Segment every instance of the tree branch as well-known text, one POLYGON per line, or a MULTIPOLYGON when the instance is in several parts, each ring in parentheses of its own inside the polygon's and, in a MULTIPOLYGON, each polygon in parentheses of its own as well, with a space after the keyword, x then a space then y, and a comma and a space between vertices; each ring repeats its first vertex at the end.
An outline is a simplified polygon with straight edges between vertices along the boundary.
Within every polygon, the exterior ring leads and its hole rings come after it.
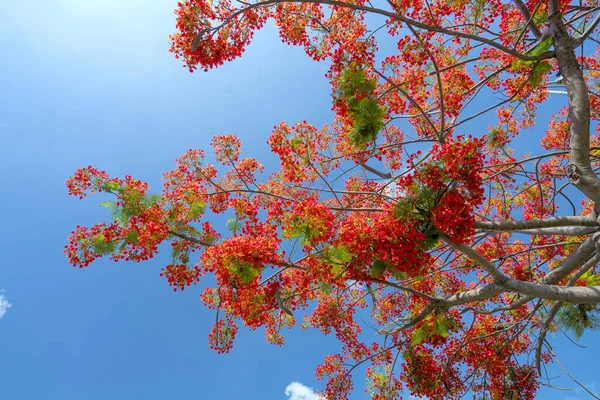
POLYGON ((584 287, 568 287, 521 281, 510 277, 503 286, 509 291, 526 295, 531 297, 566 302, 576 304, 583 304, 596 303, 600 302, 600 286, 584 287))
POLYGON ((200 245, 208 247, 212 246, 214 244, 200 240, 197 239, 193 237, 171 230, 167 232, 171 235, 190 242, 200 245))
POLYGON ((577 236, 586 235, 594 232, 598 230, 598 228, 590 227, 579 227, 576 226, 572 227, 567 227, 545 228, 532 229, 512 231, 515 233, 527 234, 532 235, 552 235, 573 236, 577 236))
POLYGON ((600 13, 599 13, 588 28, 583 32, 581 36, 575 39, 574 44, 574 48, 576 48, 583 44, 583 43, 586 39, 596 28, 600 22, 600 13))
POLYGON ((599 234, 594 234, 584 240, 582 244, 566 258, 561 263, 558 267, 554 269, 544 276, 540 283, 547 284, 553 284, 558 282, 570 274, 582 265, 584 265, 594 254, 596 250, 595 241, 599 234))
POLYGON ((596 219, 589 217, 573 216, 575 217, 568 216, 570 217, 557 217, 540 219, 513 221, 475 221, 475 229, 480 229, 486 232, 498 232, 519 231, 532 229, 545 228, 570 227, 600 227, 600 223, 596 219))
POLYGON ((574 51, 574 43, 562 20, 562 15, 556 10, 548 19, 553 31, 553 41, 560 72, 568 95, 569 105, 569 152, 570 164, 567 169, 567 175, 569 179, 579 190, 600 207, 600 181, 591 167, 589 154, 590 146, 590 102, 585 81, 574 51))
POLYGON ((490 39, 472 34, 455 31, 441 27, 429 25, 406 17, 393 12, 374 7, 334 0, 267 0, 260 2, 251 4, 244 8, 234 12, 225 22, 212 30, 218 30, 229 21, 246 11, 250 9, 265 7, 275 4, 288 3, 304 3, 325 4, 357 10, 364 11, 380 15, 429 31, 472 40, 489 45, 519 59, 527 61, 538 61, 554 57, 554 52, 548 51, 536 56, 529 56, 507 47, 490 39))
POLYGON ((443 233, 439 233, 439 238, 455 249, 462 253, 470 259, 474 261, 481 266, 484 270, 490 274, 494 280, 495 283, 501 286, 510 279, 493 265, 490 261, 473 249, 471 247, 456 243, 451 240, 447 235, 443 233))
POLYGON ((521 0, 512 0, 513 2, 519 10, 525 20, 526 22, 527 20, 527 25, 536 38, 539 39, 541 38, 542 34, 537 27, 533 21, 532 15, 530 15, 529 11, 522 2, 521 0))

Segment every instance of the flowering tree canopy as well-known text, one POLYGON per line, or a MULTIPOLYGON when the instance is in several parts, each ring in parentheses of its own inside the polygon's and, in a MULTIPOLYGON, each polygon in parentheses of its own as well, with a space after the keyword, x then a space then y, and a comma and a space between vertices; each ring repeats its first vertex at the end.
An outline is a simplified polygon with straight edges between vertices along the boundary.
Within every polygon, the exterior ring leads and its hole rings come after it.
POLYGON ((302 47, 311 59, 328 62, 334 116, 330 124, 319 128, 307 122, 276 125, 266 143, 280 159, 280 169, 266 172, 258 159, 241 157, 241 142, 234 136, 215 136, 212 145, 217 166, 207 163, 203 150, 190 150, 177 159, 175 168, 163 174, 163 192, 152 195, 148 184, 129 176, 119 179, 91 166, 79 169, 67 182, 69 193, 82 198, 97 191, 114 195, 114 201, 101 203, 113 212, 113 222, 75 228, 64 251, 73 266, 84 267, 99 257, 137 261, 153 258, 162 242, 171 244, 172 260, 160 273, 175 290, 182 290, 212 275, 216 284, 205 289, 200 299, 219 314, 208 341, 218 352, 229 352, 239 326, 264 329, 267 341, 281 346, 285 329, 297 324, 336 336, 342 352, 327 356, 315 374, 326 381, 325 399, 346 399, 353 387, 352 373, 358 365, 367 365, 367 392, 375 399, 398 399, 403 392, 434 399, 458 398, 467 393, 490 399, 533 399, 555 356, 547 340, 547 332, 564 329, 577 336, 599 326, 600 278, 595 269, 600 260, 600 179, 600 145, 598 138, 600 65, 594 36, 600 17, 598 1, 532 0, 389 0, 375 4, 364 0, 297 0, 231 1, 185 0, 177 5, 177 32, 171 36, 171 51, 190 70, 208 70, 241 56, 257 30, 273 19, 283 42, 302 47), (393 41, 398 51, 381 55, 377 41, 393 41), (213 213, 231 216, 225 230, 215 227, 213 213), (562 108, 548 98, 559 89, 562 108))

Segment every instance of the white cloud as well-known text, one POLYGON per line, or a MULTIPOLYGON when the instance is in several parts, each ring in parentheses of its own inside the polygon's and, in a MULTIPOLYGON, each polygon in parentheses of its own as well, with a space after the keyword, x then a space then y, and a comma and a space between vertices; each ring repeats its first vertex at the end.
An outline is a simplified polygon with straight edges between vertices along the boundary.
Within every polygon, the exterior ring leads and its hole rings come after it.
POLYGON ((310 388, 298 382, 292 382, 286 387, 285 391, 285 395, 289 397, 289 400, 323 400, 323 398, 315 393, 312 388, 310 388))
POLYGON ((4 290, 0 290, 0 318, 2 318, 6 313, 8 309, 12 306, 8 301, 8 300, 5 295, 5 291, 4 290))

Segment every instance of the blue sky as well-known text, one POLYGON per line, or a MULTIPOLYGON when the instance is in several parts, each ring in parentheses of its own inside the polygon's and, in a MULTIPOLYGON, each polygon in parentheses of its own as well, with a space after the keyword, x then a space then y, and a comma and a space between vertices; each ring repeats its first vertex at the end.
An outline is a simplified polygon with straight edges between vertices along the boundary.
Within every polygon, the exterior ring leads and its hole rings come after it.
MULTIPOLYGON (((241 331, 232 353, 220 356, 208 348, 206 338, 215 316, 198 302, 199 288, 174 293, 158 275, 168 256, 141 264, 100 261, 84 271, 68 266, 62 250, 69 232, 78 224, 92 224, 109 218, 94 196, 82 202, 67 196, 63 182, 79 167, 93 165, 116 176, 130 174, 159 188, 160 173, 174 167, 174 159, 190 148, 207 148, 213 134, 237 133, 243 142, 245 154, 260 158, 267 166, 275 164, 275 158, 267 153, 265 143, 273 126, 284 120, 292 124, 306 119, 318 126, 330 120, 330 88, 324 75, 328 65, 311 62, 299 48, 284 47, 271 27, 260 32, 242 59, 211 72, 190 74, 168 51, 167 34, 173 31, 175 0, 59 0, 0 3, 0 89, 0 167, 0 205, 4 212, 0 243, 3 259, 0 263, 0 398, 64 400, 197 398, 202 399, 276 399, 313 400, 309 387, 320 388, 313 371, 327 353, 338 351, 338 343, 313 331, 292 330, 283 349, 267 345, 261 332, 241 331)), ((585 360, 598 356, 597 334, 583 337, 590 346, 584 351, 558 338, 563 363, 582 383, 600 385, 595 372, 585 360)), ((581 391, 562 392, 544 391, 542 399, 586 399, 581 391)), ((354 400, 363 398, 363 378, 357 380, 354 400)), ((571 381, 561 379, 559 386, 575 387, 571 381)))

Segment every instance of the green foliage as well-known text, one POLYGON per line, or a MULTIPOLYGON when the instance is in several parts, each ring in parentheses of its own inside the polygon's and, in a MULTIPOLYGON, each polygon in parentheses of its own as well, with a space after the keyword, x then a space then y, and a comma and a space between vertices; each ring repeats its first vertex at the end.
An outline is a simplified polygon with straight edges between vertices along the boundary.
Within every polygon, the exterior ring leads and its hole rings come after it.
POLYGON ((283 232, 285 238, 292 239, 300 239, 300 242, 303 246, 311 242, 313 238, 321 233, 318 227, 312 227, 310 222, 300 220, 299 218, 295 218, 288 226, 284 227, 283 232))
POLYGON ((343 265, 351 261, 354 256, 353 254, 349 252, 347 246, 330 246, 323 250, 322 257, 328 261, 335 264, 341 264, 343 265))
MULTIPOLYGON (((370 266, 370 275, 374 278, 380 278, 387 270, 396 280, 401 281, 407 278, 407 275, 403 272, 399 271, 395 271, 389 261, 379 259, 375 259, 370 266)), ((418 276, 413 276, 414 279, 418 279, 418 276)))
POLYGON ((121 207, 117 206, 116 202, 112 201, 107 201, 100 203, 101 206, 110 210, 111 212, 111 216, 112 220, 116 221, 122 226, 126 225, 129 219, 125 216, 121 207))
POLYGON ((302 138, 298 136, 294 136, 289 142, 289 144, 292 149, 296 149, 299 145, 303 143, 303 139, 302 138))
POLYGON ((423 326, 414 331, 412 336, 411 339, 412 345, 418 345, 428 338, 430 333, 427 327, 423 326))
POLYGON ((599 286, 600 284, 600 275, 590 271, 586 271, 579 279, 585 282, 586 286, 599 286))
POLYGON ((217 240, 218 238, 216 236, 212 235, 207 235, 204 237, 204 241, 208 243, 210 245, 214 244, 217 240))
POLYGON ((378 278, 381 277, 389 266, 389 264, 387 261, 383 261, 378 259, 375 259, 371 265, 371 274, 374 278, 378 278))
POLYGON ((140 215, 148 209, 156 205, 160 200, 160 196, 154 195, 145 196, 139 191, 135 189, 126 189, 114 182, 106 182, 102 188, 106 191, 115 194, 120 198, 120 202, 124 205, 119 206, 115 201, 105 201, 100 203, 100 206, 107 208, 111 211, 111 218, 122 226, 126 225, 131 217, 134 216, 140 215))
POLYGON ((104 207, 114 212, 115 211, 119 208, 118 207, 114 201, 105 201, 100 203, 100 206, 104 207))
POLYGON ((358 146, 364 145, 373 141, 377 138, 378 133, 384 126, 383 118, 384 110, 375 99, 363 98, 358 103, 353 111, 354 128, 350 133, 350 138, 353 143, 358 146))
POLYGON ((226 221, 226 226, 229 231, 235 234, 241 231, 241 224, 238 218, 236 217, 234 218, 229 218, 227 222, 226 221))
POLYGON ((152 195, 145 197, 144 202, 145 200, 145 203, 148 208, 157 205, 161 198, 161 196, 154 194, 152 194, 152 195))
POLYGON ((329 246, 322 251, 320 256, 329 263, 333 265, 332 272, 337 275, 341 273, 348 262, 349 262, 354 258, 353 254, 349 252, 348 248, 345 246, 329 246))
POLYGON ((123 201, 122 212, 124 217, 128 219, 133 216, 137 216, 142 214, 150 205, 150 201, 146 201, 146 199, 140 191, 133 189, 128 189, 124 190, 121 190, 121 198, 123 201))
POLYGON ((533 17, 533 23, 537 26, 539 26, 545 23, 546 23, 548 17, 546 11, 540 12, 539 9, 533 17))
POLYGON ((112 193, 118 192, 123 189, 121 185, 117 183, 112 181, 107 181, 109 182, 105 182, 102 186, 102 189, 107 192, 112 193))
POLYGON ((448 325, 448 321, 442 316, 438 316, 434 321, 434 330, 435 334, 441 337, 446 338, 450 336, 449 326, 448 325))
POLYGON ((204 213, 206 208, 206 204, 204 202, 200 201, 195 201, 197 202, 193 202, 190 206, 189 214, 192 220, 194 220, 198 219, 198 217, 204 213))
POLYGON ((241 282, 246 284, 251 282, 260 274, 260 270, 254 267, 254 265, 250 263, 246 263, 234 262, 228 266, 228 271, 233 275, 237 276, 241 282))
POLYGON ((440 193, 430 187, 420 186, 413 191, 417 193, 399 199, 394 208, 395 217, 399 220, 416 219, 423 221, 427 220, 427 214, 434 208, 437 203, 440 193))
POLYGON ((112 241, 106 241, 104 234, 99 234, 92 239, 92 246, 95 253, 103 255, 107 255, 113 253, 115 250, 115 243, 112 241))
POLYGON ((533 57, 538 56, 549 50, 552 45, 552 37, 550 36, 546 38, 546 39, 539 43, 532 49, 525 54, 533 57))
POLYGON ((128 232, 125 238, 125 241, 128 243, 138 244, 138 238, 139 234, 137 230, 133 230, 133 231, 128 232))
POLYGON ((534 88, 540 85, 544 75, 549 72, 550 72, 552 68, 548 62, 543 61, 536 64, 532 71, 529 81, 534 88))
POLYGON ((443 313, 434 313, 425 318, 424 323, 417 329, 413 333, 411 340, 413 345, 418 345, 433 335, 447 339, 450 335, 450 331, 455 325, 454 321, 445 317, 443 313))
POLYGON ((385 125, 383 119, 385 113, 385 109, 379 105, 377 97, 373 93, 377 86, 376 79, 368 79, 364 70, 358 69, 356 65, 352 64, 343 71, 340 80, 337 96, 340 101, 345 102, 348 108, 350 116, 353 122, 353 128, 349 135, 352 143, 358 147, 363 147, 377 138, 378 133, 385 125))
POLYGON ((439 241, 439 236, 436 228, 430 221, 430 215, 431 211, 437 204, 442 194, 439 192, 428 187, 418 187, 417 194, 401 198, 396 204, 394 208, 394 213, 397 220, 415 220, 419 221, 419 231, 425 235, 425 240, 420 244, 424 250, 428 250, 436 246, 439 241))
MULTIPOLYGON (((517 72, 526 71, 530 71, 529 83, 534 87, 539 87, 543 78, 543 76, 551 70, 551 65, 545 61, 534 61, 516 60, 511 65, 512 69, 517 72)), ((552 38, 548 37, 543 41, 539 43, 532 49, 525 54, 534 57, 540 55, 549 50, 552 45, 552 38)))
POLYGON ((120 252, 125 248, 127 244, 137 244, 138 242, 138 238, 139 234, 137 230, 133 230, 133 231, 128 232, 124 239, 119 247, 118 252, 120 252))
POLYGON ((172 259, 175 260, 181 255, 182 251, 182 246, 178 243, 171 247, 171 251, 172 259))
POLYGON ((564 328, 574 333, 577 338, 581 337, 586 329, 594 330, 600 328, 600 319, 598 315, 598 306, 590 304, 575 304, 565 303, 562 307, 558 315, 558 323, 564 328))

